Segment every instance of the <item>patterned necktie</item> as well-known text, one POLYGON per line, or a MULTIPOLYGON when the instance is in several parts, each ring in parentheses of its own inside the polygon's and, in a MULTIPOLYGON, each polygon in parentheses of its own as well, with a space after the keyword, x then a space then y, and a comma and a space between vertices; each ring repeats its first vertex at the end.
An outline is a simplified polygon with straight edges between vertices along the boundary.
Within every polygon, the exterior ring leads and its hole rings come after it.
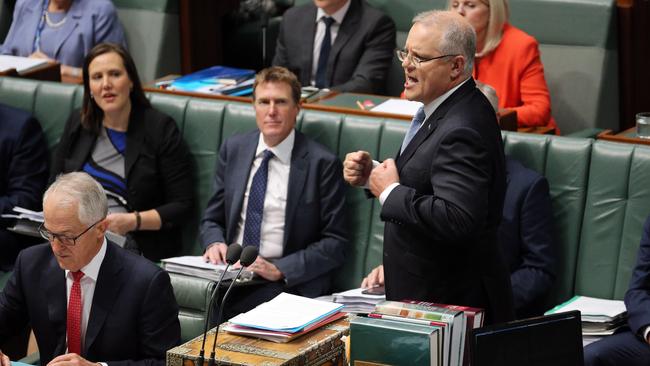
POLYGON ((331 17, 325 17, 321 18, 324 23, 326 27, 324 37, 321 44, 316 76, 315 81, 315 86, 319 88, 324 88, 328 86, 326 80, 327 63, 329 55, 331 48, 331 25, 336 21, 331 17))
POLYGON ((260 247, 260 236, 264 205, 265 195, 267 186, 268 170, 268 166, 269 160, 275 155, 270 151, 265 149, 263 159, 252 180, 248 200, 243 239, 243 246, 252 245, 260 247))
POLYGON ((67 311, 67 327, 68 349, 68 353, 75 353, 81 355, 81 327, 82 305, 82 298, 80 282, 85 273, 78 271, 76 272, 72 272, 73 278, 73 283, 71 289, 67 311))
POLYGON ((409 130, 405 136, 401 147, 400 154, 404 151, 419 129, 425 119, 425 115, 424 108, 420 107, 413 118, 409 130))

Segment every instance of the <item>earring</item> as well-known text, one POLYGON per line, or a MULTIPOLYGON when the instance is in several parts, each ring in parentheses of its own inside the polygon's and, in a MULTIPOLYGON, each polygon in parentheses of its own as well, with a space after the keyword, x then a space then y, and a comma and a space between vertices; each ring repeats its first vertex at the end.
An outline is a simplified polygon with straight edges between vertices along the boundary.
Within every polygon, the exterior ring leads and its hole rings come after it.
POLYGON ((92 93, 90 93, 90 99, 94 99, 94 94, 92 93))

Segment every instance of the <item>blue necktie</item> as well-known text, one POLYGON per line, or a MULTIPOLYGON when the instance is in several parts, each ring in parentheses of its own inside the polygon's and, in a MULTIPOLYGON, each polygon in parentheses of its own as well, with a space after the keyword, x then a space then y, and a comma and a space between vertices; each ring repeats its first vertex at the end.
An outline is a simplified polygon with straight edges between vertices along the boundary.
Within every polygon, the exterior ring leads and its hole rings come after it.
POLYGON ((419 129, 425 119, 425 115, 424 108, 420 107, 413 118, 409 130, 405 136, 401 147, 400 154, 404 151, 419 129))
POLYGON ((270 150, 264 150, 264 155, 261 163, 252 180, 248 200, 243 239, 243 246, 253 245, 259 248, 260 244, 260 236, 264 205, 265 195, 267 186, 268 170, 268 165, 269 161, 274 155, 270 150))
POLYGON ((324 88, 328 86, 326 80, 327 67, 327 63, 329 55, 331 48, 331 25, 336 21, 331 17, 325 17, 321 18, 324 23, 326 27, 324 36, 323 40, 321 44, 316 76, 315 81, 315 86, 319 88, 324 88))

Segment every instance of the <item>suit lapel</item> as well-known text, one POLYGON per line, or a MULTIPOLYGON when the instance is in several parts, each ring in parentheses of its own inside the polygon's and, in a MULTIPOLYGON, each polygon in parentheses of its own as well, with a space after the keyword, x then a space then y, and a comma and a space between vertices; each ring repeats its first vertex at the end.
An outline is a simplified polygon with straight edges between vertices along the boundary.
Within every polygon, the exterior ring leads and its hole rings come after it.
POLYGON ((358 30, 358 25, 360 21, 361 17, 358 1, 352 0, 349 8, 340 26, 329 56, 327 66, 327 80, 331 83, 335 61, 338 57, 339 54, 352 35, 358 30))
POLYGON ((41 280, 44 285, 48 301, 48 316, 53 330, 56 335, 56 345, 55 354, 51 357, 55 357, 65 352, 66 332, 67 305, 66 303, 67 295, 65 273, 59 266, 53 254, 46 268, 43 272, 41 280))
POLYGON ((309 152, 306 147, 305 137, 300 132, 296 131, 294 145, 292 153, 287 196, 287 202, 285 212, 285 226, 283 242, 283 248, 286 248, 288 237, 293 229, 293 223, 297 208, 302 196, 308 171, 308 158, 309 152))
POLYGON ((108 241, 105 257, 101 265, 96 284, 85 338, 83 354, 87 355, 104 324, 109 313, 110 313, 114 303, 118 297, 120 289, 126 276, 120 276, 120 273, 123 269, 122 264, 116 259, 115 247, 108 241))
POLYGON ((125 169, 125 175, 127 182, 130 175, 130 172, 134 166, 141 152, 141 148, 145 144, 146 138, 146 129, 144 117, 144 111, 142 108, 134 107, 130 113, 128 129, 126 135, 125 169))
POLYGON ((63 44, 70 36, 77 27, 79 27, 79 23, 82 15, 83 15, 81 11, 78 6, 76 6, 78 2, 72 2, 72 5, 68 12, 66 16, 66 22, 62 26, 60 31, 63 37, 58 38, 58 43, 56 44, 55 51, 53 56, 55 59, 58 55, 63 44))
POLYGON ((233 155, 231 164, 235 167, 227 172, 233 173, 229 176, 223 178, 229 182, 224 187, 233 187, 232 192, 232 200, 233 204, 230 208, 230 212, 227 213, 228 217, 227 238, 228 244, 234 240, 241 213, 243 206, 244 196, 250 173, 254 159, 259 139, 259 132, 250 134, 248 139, 236 149, 233 155))
POLYGON ((457 101, 476 88, 473 79, 469 80, 447 98, 422 125, 408 145, 402 154, 398 154, 396 164, 400 173, 403 166, 413 155, 417 150, 417 149, 436 129, 443 122, 446 115, 451 106, 455 105, 457 101))

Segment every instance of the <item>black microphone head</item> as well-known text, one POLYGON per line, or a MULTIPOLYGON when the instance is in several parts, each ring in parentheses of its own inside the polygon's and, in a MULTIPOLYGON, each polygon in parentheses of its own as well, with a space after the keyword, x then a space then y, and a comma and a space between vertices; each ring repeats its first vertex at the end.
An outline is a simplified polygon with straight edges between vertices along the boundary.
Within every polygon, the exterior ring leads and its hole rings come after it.
POLYGON ((226 254, 226 261, 229 265, 233 265, 234 264, 239 260, 242 253, 242 247, 240 244, 234 243, 228 246, 226 254))
POLYGON ((244 246, 240 259, 240 264, 244 267, 246 267, 252 264, 256 259, 258 255, 258 251, 257 247, 253 246, 246 246, 245 248, 244 246))

